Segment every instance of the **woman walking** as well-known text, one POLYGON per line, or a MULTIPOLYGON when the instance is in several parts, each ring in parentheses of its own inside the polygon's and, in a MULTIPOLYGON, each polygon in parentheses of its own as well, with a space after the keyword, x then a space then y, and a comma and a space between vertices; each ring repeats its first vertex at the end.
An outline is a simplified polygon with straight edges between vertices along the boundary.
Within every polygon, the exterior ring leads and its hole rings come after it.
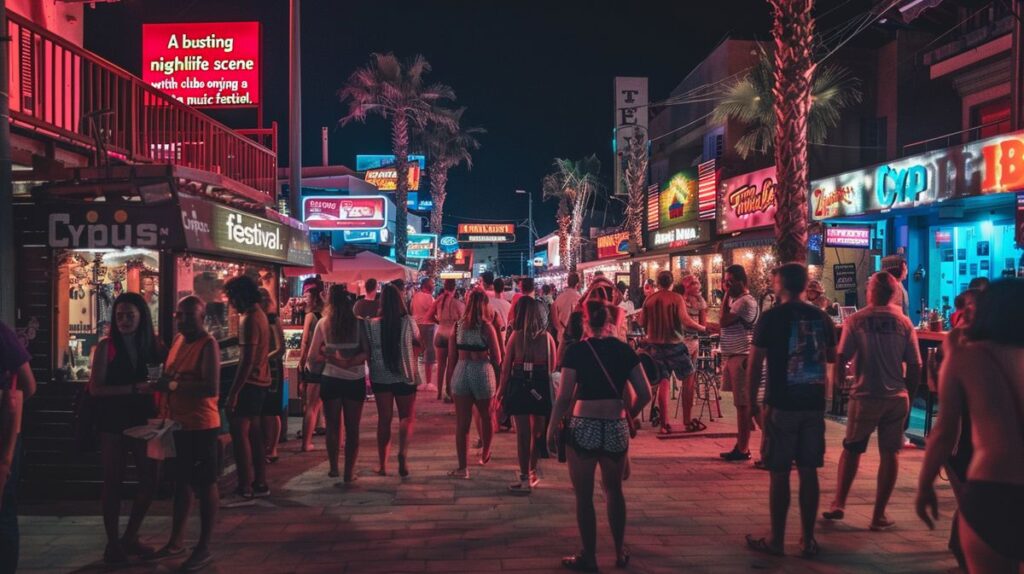
POLYGON ((969 414, 973 451, 967 472, 967 480, 960 488, 958 527, 960 540, 969 572, 1016 573, 1024 559, 1024 522, 1020 510, 1024 505, 1024 379, 1020 367, 1024 362, 1024 335, 1020 328, 1024 318, 1024 280, 1007 279, 994 282, 978 296, 975 316, 966 334, 971 341, 954 350, 943 362, 939 380, 939 416, 930 436, 919 480, 916 508, 918 516, 932 529, 938 516, 937 498, 933 482, 953 450, 964 410, 969 414))
POLYGON ((391 425, 396 404, 399 417, 399 476, 408 477, 407 457, 408 445, 413 429, 416 392, 416 367, 414 346, 418 344, 417 326, 407 310, 401 291, 394 284, 386 284, 381 292, 379 316, 370 320, 367 329, 370 352, 370 378, 378 413, 378 427, 377 431, 379 464, 376 473, 384 477, 387 473, 387 462, 391 439, 391 425))
POLYGON ((282 426, 282 416, 285 410, 283 404, 283 387, 284 373, 282 360, 286 351, 283 328, 279 322, 278 306, 267 288, 260 288, 261 301, 260 305, 267 317, 271 333, 271 347, 268 358, 271 372, 271 384, 262 410, 261 423, 264 434, 266 457, 267 463, 275 463, 279 459, 278 446, 281 438, 282 426))
POLYGON ((359 448, 359 426, 366 397, 366 361, 369 355, 369 345, 364 321, 356 317, 353 311, 355 297, 340 285, 332 285, 329 291, 328 304, 324 318, 318 324, 314 332, 310 353, 314 361, 325 362, 320 387, 327 427, 326 442, 329 465, 328 477, 338 477, 340 438, 343 415, 345 434, 344 483, 352 483, 356 478, 353 471, 359 448))
POLYGON ((158 473, 158 462, 146 456, 145 442, 123 435, 126 429, 144 425, 158 414, 152 385, 148 380, 148 366, 162 365, 166 354, 155 334, 149 308, 142 296, 136 293, 123 293, 114 300, 111 334, 97 342, 91 373, 90 394, 95 398, 98 411, 97 418, 103 474, 101 501, 107 543, 103 560, 109 564, 124 563, 129 555, 147 555, 155 550, 142 544, 138 540, 139 529, 154 496, 158 473), (127 456, 130 451, 138 476, 139 484, 126 529, 122 537, 119 532, 120 490, 125 477, 127 456))
POLYGON ((447 377, 447 369, 449 338, 456 322, 465 312, 465 303, 456 295, 456 283, 454 279, 445 279, 442 294, 436 299, 430 314, 431 319, 437 324, 433 343, 436 348, 438 367, 438 400, 444 399, 448 403, 452 402, 451 396, 450 381, 447 377))
POLYGON ((502 398, 505 412, 513 418, 517 435, 517 449, 519 464, 519 481, 508 486, 511 492, 529 494, 538 483, 537 470, 538 449, 534 447, 538 438, 543 439, 546 421, 551 412, 552 392, 550 373, 556 358, 554 340, 547 331, 546 318, 541 302, 528 298, 521 298, 517 306, 512 335, 507 346, 507 352, 502 363, 501 379, 497 396, 502 398))
MULTIPOLYGON (((607 508, 616 554, 616 566, 625 568, 630 558, 624 543, 626 505, 622 489, 630 437, 636 434, 631 422, 651 399, 650 386, 636 353, 630 346, 612 335, 608 305, 601 301, 588 301, 585 307, 585 318, 590 337, 567 349, 562 367, 562 381, 552 415, 555 422, 572 409, 568 425, 565 448, 572 482, 576 497, 576 513, 583 546, 581 553, 563 559, 561 564, 572 571, 597 572, 596 519, 593 501, 595 470, 600 467, 607 508), (626 401, 627 380, 637 398, 633 401, 626 401)), ((553 423, 548 433, 549 449, 558 449, 559 426, 553 423)))
POLYGON ((310 346, 315 328, 322 316, 324 305, 323 295, 324 289, 323 283, 314 278, 305 280, 303 284, 303 295, 305 302, 305 315, 300 346, 300 355, 298 363, 298 370, 300 379, 299 386, 303 409, 302 452, 309 452, 315 448, 312 440, 318 421, 322 415, 322 402, 320 397, 319 376, 319 364, 308 361, 310 346))
POLYGON ((448 364, 448 375, 456 409, 456 447, 459 467, 447 473, 450 477, 468 479, 467 446, 474 405, 481 420, 481 439, 482 449, 480 465, 488 463, 491 456, 491 444, 494 428, 492 403, 496 387, 496 373, 500 370, 501 354, 497 333, 489 321, 492 315, 487 294, 482 291, 475 291, 470 294, 465 314, 455 325, 453 334, 449 339, 448 364))

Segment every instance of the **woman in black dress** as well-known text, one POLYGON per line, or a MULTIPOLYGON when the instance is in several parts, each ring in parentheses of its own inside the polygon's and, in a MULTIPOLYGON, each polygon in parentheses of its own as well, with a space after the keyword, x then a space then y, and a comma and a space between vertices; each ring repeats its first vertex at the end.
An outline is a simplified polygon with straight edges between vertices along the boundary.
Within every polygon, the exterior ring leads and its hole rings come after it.
POLYGON ((103 473, 102 508, 107 540, 103 561, 113 564, 126 562, 128 555, 147 555, 155 550, 140 543, 138 539, 139 529, 154 496, 158 473, 158 463, 146 456, 145 442, 124 435, 125 429, 144 425, 158 413, 151 383, 148 379, 148 366, 162 365, 167 353, 155 335, 149 308, 142 296, 136 293, 123 293, 114 300, 111 335, 99 341, 93 359, 89 392, 95 399, 103 473), (119 523, 121 491, 129 451, 133 457, 139 481, 138 488, 124 535, 120 536, 119 523))

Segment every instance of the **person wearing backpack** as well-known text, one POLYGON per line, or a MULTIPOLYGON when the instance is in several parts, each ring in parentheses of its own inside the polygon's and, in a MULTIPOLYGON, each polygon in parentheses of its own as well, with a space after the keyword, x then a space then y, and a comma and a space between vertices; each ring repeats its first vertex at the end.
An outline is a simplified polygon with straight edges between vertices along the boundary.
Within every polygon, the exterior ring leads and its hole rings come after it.
POLYGON ((737 413, 738 436, 736 444, 732 450, 721 454, 722 459, 729 461, 750 460, 749 443, 755 411, 758 407, 747 384, 747 363, 754 324, 758 314, 757 303, 748 290, 748 278, 744 268, 740 265, 731 265, 725 270, 723 283, 725 294, 721 308, 720 328, 721 334, 720 342, 723 384, 732 389, 737 413))

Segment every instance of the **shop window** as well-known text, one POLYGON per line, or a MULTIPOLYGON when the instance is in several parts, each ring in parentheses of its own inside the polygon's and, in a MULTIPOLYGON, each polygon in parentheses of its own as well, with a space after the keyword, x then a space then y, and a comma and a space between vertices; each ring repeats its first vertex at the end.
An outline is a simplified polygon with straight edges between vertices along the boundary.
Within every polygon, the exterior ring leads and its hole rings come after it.
POLYGON ((229 304, 224 292, 224 286, 231 278, 242 275, 247 275, 253 278, 260 287, 267 289, 271 296, 272 313, 277 311, 278 289, 277 273, 273 267, 246 263, 207 259, 190 256, 179 256, 176 263, 176 300, 189 295, 196 295, 206 303, 206 330, 218 340, 226 343, 222 345, 222 362, 236 361, 239 356, 239 349, 233 341, 238 335, 239 315, 229 304))
POLYGON ((1009 97, 1004 97, 972 107, 971 116, 972 140, 987 138, 1011 131, 1010 126, 1010 114, 1011 106, 1009 97))
POLYGON ((954 225, 936 226, 929 228, 929 266, 928 289, 926 304, 930 309, 937 309, 947 317, 951 313, 955 297, 967 289, 972 278, 985 276, 991 280, 1016 276, 1024 266, 1024 251, 1016 246, 1014 237, 1015 227, 1012 221, 994 221, 990 219, 954 225))
POLYGON ((113 301, 123 292, 139 292, 146 300, 156 329, 159 318, 159 257, 157 252, 139 249, 119 250, 72 250, 64 252, 58 265, 57 282, 57 366, 66 380, 83 382, 88 380, 91 369, 91 358, 98 341, 110 331, 113 301))

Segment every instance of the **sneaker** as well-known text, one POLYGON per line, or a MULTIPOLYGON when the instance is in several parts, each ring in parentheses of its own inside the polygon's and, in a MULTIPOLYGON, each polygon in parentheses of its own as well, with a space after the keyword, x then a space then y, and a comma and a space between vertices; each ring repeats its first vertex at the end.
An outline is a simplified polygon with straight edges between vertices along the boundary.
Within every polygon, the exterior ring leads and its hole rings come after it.
POLYGON ((244 493, 236 491, 221 500, 221 508, 228 509, 238 508, 252 506, 256 503, 252 493, 244 493))
POLYGON ((731 462, 738 461, 744 461, 752 459, 750 451, 742 452, 734 448, 733 450, 725 453, 721 453, 720 456, 723 460, 731 462))
POLYGON ((270 490, 268 485, 264 484, 253 484, 252 498, 265 498, 270 496, 270 490))

